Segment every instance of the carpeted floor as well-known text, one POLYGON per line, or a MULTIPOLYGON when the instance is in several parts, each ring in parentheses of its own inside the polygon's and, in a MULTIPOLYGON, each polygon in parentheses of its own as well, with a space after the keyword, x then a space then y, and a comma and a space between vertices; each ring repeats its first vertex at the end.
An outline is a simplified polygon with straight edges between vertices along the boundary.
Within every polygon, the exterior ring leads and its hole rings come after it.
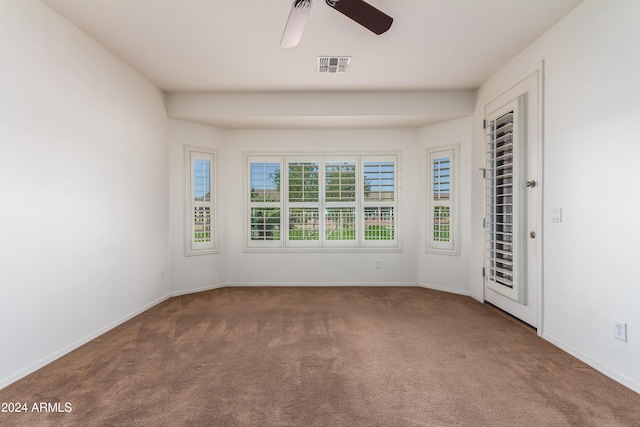
POLYGON ((470 298, 421 288, 370 287, 276 288, 226 288, 173 298, 155 307, 0 392, 0 402, 26 402, 27 413, 0 413, 0 426, 107 426, 111 425, 156 426, 634 426, 640 425, 640 395, 618 384, 536 336, 534 332, 470 298), (44 409, 56 412, 33 411, 34 403, 44 409))

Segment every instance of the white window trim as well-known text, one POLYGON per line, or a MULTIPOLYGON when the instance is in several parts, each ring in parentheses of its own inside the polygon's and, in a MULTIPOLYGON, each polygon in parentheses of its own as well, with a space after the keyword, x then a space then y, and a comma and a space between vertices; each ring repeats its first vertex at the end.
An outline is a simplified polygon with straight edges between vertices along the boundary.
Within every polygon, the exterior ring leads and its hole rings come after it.
POLYGON ((458 186, 459 176, 459 144, 440 146, 427 149, 426 161, 427 181, 427 219, 426 242, 426 252, 448 255, 459 255, 459 195, 458 186), (449 201, 436 203, 434 199, 434 172, 433 163, 435 159, 444 156, 451 156, 450 193, 449 201), (433 237, 434 225, 434 217, 433 213, 434 207, 440 205, 450 207, 450 213, 449 221, 450 227, 450 242, 445 242, 435 241, 433 237))
MULTIPOLYGON (((401 158, 400 153, 395 151, 375 152, 368 152, 336 152, 316 153, 294 152, 282 153, 244 152, 245 175, 244 192, 245 207, 244 212, 244 244, 243 251, 249 252, 401 252, 400 239, 400 223, 398 215, 401 167, 401 158), (307 241, 288 241, 288 210, 290 205, 288 198, 288 172, 281 179, 281 201, 279 205, 281 209, 281 238, 277 241, 252 241, 250 228, 252 203, 249 196, 250 186, 250 163, 263 162, 275 163, 279 161, 281 170, 287 170, 290 162, 315 160, 319 158, 319 178, 320 186, 324 189, 325 181, 325 166, 326 162, 356 159, 357 178, 356 223, 358 229, 356 241, 349 241, 327 240, 324 221, 320 221, 319 230, 319 240, 307 241), (374 160, 394 161, 394 201, 365 202, 363 189, 364 183, 363 162, 374 160), (394 211, 394 238, 390 240, 365 240, 364 231, 364 208, 369 206, 393 207, 394 211)), ((320 191, 320 209, 342 205, 324 201, 326 192, 320 191)))
POLYGON ((217 230, 216 188, 217 184, 217 163, 216 165, 217 151, 209 148, 189 145, 184 145, 185 196, 185 215, 184 219, 185 227, 185 256, 191 256, 215 253, 218 253, 217 240, 218 235, 217 230), (211 165, 210 178, 210 201, 202 202, 195 202, 193 193, 194 187, 194 180, 193 161, 197 159, 209 160, 211 165), (211 213, 211 222, 210 227, 211 239, 207 242, 195 242, 194 236, 195 232, 195 225, 193 220, 194 210, 197 205, 205 206, 209 208, 211 213))

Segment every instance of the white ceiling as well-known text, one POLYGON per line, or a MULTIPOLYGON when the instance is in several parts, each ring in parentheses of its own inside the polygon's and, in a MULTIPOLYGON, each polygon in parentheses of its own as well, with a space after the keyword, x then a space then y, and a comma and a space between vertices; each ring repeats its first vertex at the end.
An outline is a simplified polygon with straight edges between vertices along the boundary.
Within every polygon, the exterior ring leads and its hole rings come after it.
POLYGON ((301 92, 473 90, 581 2, 581 0, 368 0, 371 4, 393 17, 393 24, 387 33, 377 36, 326 5, 324 0, 315 0, 300 45, 290 49, 280 49, 279 43, 293 0, 41 0, 166 92, 301 92), (316 57, 321 55, 352 56, 351 70, 345 74, 316 74, 316 57))

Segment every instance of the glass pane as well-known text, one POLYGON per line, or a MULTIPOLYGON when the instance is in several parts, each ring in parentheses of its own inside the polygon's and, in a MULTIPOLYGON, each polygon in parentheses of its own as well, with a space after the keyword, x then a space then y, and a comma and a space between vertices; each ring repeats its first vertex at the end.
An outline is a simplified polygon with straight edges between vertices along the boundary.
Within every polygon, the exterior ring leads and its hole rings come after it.
POLYGON ((356 200, 355 191, 356 193, 356 167, 355 162, 327 162, 325 165, 325 189, 327 202, 351 202, 356 200))
POLYGON ((437 242, 450 242, 450 208, 447 206, 434 206, 433 211, 433 240, 437 242))
POLYGON ((394 211, 393 207, 365 207, 364 212, 365 240, 394 240, 394 211))
POLYGON ((318 208, 289 208, 289 240, 319 240, 319 225, 318 208))
POLYGON ((395 188, 394 181, 394 162, 364 162, 364 197, 365 201, 393 201, 395 188))
POLYGON ((327 240, 355 240, 356 236, 356 227, 355 208, 351 207, 345 207, 341 208, 327 208, 325 214, 325 235, 327 240))
POLYGON ((318 163, 310 162, 308 163, 289 163, 289 202, 318 202, 319 186, 318 163))
POLYGON ((211 242, 211 211, 209 207, 195 207, 193 221, 194 219, 194 233, 193 237, 195 243, 211 242))
POLYGON ((450 198, 451 182, 451 161, 449 157, 442 158, 438 158, 433 160, 433 200, 447 200, 450 198))
POLYGON ((211 166, 209 160, 195 159, 193 162, 193 193, 194 201, 211 201, 211 166))
POLYGON ((261 163, 251 163, 250 168, 250 179, 251 193, 250 197, 252 202, 280 202, 280 163, 261 163))
POLYGON ((280 208, 251 208, 251 240, 280 240, 280 208))

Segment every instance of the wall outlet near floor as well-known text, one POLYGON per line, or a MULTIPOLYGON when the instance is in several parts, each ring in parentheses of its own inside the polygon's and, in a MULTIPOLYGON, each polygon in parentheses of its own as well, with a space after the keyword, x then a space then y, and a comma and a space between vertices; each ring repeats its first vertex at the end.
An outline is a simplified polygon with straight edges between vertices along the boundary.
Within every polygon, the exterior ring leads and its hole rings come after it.
POLYGON ((381 261, 379 260, 375 260, 374 264, 375 268, 381 268, 381 261))
POLYGON ((624 322, 614 321, 614 338, 615 338, 624 342, 628 341, 627 340, 627 324, 624 322))

